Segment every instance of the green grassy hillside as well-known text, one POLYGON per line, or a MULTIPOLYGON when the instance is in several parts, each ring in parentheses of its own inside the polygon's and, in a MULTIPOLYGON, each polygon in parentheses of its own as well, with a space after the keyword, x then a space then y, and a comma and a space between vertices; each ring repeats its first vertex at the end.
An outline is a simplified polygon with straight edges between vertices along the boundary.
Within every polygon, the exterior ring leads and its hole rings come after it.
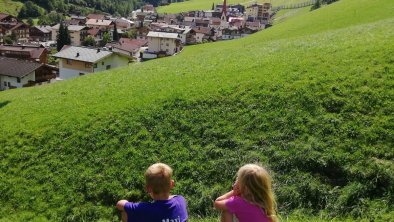
MULTIPOLYGON (((212 4, 222 4, 224 0, 189 0, 187 1, 175 3, 171 3, 170 5, 164 6, 159 7, 158 10, 159 13, 177 13, 189 11, 194 10, 209 10, 212 8, 212 4)), ((226 4, 242 4, 246 5, 254 3, 258 3, 271 2, 274 6, 294 4, 305 2, 309 1, 307 0, 270 0, 272 1, 266 0, 257 0, 253 1, 247 0, 228 0, 226 4)))
POLYGON ((394 48, 394 26, 393 2, 389 0, 343 0, 312 12, 300 14, 253 36, 235 41, 221 42, 188 47, 179 55, 40 87, 0 92, 0 217, 5 221, 75 221, 110 220, 118 218, 113 206, 118 199, 147 200, 147 195, 143 191, 143 170, 156 161, 168 162, 175 170, 176 188, 174 192, 183 194, 187 198, 190 214, 195 217, 215 217, 211 201, 230 187, 239 166, 249 162, 261 162, 272 171, 280 212, 284 219, 289 212, 295 220, 311 216, 312 220, 334 219, 393 221, 394 160, 394 61, 392 55, 394 48))
POLYGON ((18 15, 20 9, 21 9, 23 5, 24 4, 18 1, 10 0, 0 0, 0 12, 6 13, 9 14, 16 16, 18 15))

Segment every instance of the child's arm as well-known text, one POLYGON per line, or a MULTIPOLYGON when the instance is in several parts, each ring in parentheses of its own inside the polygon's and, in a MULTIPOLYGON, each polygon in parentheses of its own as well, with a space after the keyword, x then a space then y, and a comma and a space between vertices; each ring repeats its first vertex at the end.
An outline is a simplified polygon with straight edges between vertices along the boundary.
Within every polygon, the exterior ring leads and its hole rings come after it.
POLYGON ((128 221, 128 217, 126 212, 124 208, 125 204, 129 201, 125 200, 121 200, 117 202, 116 207, 119 211, 120 209, 121 214, 121 218, 122 222, 126 222, 128 221))
POLYGON ((116 207, 118 210, 123 211, 124 211, 124 208, 125 204, 129 201, 125 200, 121 200, 117 202, 116 207))
POLYGON ((223 210, 227 210, 227 208, 225 204, 225 203, 227 200, 229 198, 233 196, 234 196, 234 191, 232 190, 228 192, 221 196, 216 199, 214 203, 214 207, 217 209, 223 210))

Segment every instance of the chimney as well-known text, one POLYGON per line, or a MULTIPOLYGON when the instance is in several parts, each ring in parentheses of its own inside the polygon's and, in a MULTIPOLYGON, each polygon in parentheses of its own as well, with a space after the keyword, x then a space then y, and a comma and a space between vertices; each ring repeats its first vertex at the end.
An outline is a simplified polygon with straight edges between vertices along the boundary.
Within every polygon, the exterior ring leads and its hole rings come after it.
POLYGON ((98 48, 97 51, 97 53, 100 53, 100 48, 98 48))
POLYGON ((79 57, 80 56, 79 52, 77 52, 76 57, 79 57))

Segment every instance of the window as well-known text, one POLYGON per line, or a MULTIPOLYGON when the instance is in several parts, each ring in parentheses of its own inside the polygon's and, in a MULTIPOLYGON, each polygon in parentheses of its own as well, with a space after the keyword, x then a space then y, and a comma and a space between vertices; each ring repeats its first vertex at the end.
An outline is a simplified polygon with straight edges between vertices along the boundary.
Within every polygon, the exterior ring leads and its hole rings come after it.
POLYGON ((97 68, 97 63, 96 63, 92 66, 95 68, 97 68))
POLYGON ((102 63, 103 67, 104 65, 104 60, 102 63))
POLYGON ((169 43, 166 43, 167 48, 169 45, 169 43))
POLYGON ((106 68, 108 71, 111 67, 111 65, 107 65, 106 68))
POLYGON ((7 86, 7 82, 5 80, 4 82, 4 86, 6 87, 7 86))
POLYGON ((17 77, 17 83, 20 83, 21 82, 21 78, 17 77))
POLYGON ((71 65, 72 64, 72 60, 71 59, 67 59, 66 62, 66 64, 71 65))
POLYGON ((92 66, 92 64, 90 63, 85 62, 85 68, 91 68, 92 66))
POLYGON ((11 85, 9 81, 8 83, 8 87, 11 87, 11 85))

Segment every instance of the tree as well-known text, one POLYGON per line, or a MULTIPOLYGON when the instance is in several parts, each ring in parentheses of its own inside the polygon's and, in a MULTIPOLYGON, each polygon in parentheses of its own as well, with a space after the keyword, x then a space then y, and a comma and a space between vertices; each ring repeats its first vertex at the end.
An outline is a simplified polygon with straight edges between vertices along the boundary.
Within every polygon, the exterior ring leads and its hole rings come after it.
POLYGON ((70 45, 71 43, 71 38, 68 28, 68 26, 65 26, 64 30, 65 40, 65 45, 70 45))
POLYGON ((311 11, 314 10, 315 10, 321 7, 321 3, 320 0, 316 0, 315 4, 311 7, 311 11))
POLYGON ((41 8, 35 4, 31 1, 27 1, 27 3, 26 1, 19 12, 18 17, 18 18, 23 19, 21 18, 34 17, 38 17, 42 15, 44 13, 42 8, 41 8))
POLYGON ((63 47, 65 45, 70 45, 71 43, 71 39, 70 34, 68 30, 67 26, 64 26, 63 22, 60 22, 59 30, 59 34, 57 36, 57 50, 60 51, 63 47))
POLYGON ((116 23, 115 21, 113 35, 113 39, 114 41, 118 41, 119 39, 119 35, 117 29, 116 23))
POLYGON ((110 36, 108 32, 105 32, 103 35, 103 40, 102 38, 101 46, 105 46, 107 43, 111 41, 110 36))
POLYGON ((215 10, 215 5, 216 4, 212 3, 212 7, 211 10, 215 10))
POLYGON ((57 38, 57 51, 60 51, 63 47, 65 45, 64 34, 64 28, 63 21, 61 21, 60 24, 58 33, 57 38))
POLYGON ((84 40, 82 44, 84 46, 95 46, 96 44, 96 42, 93 36, 89 35, 90 36, 87 36, 84 40))
POLYGON ((9 36, 5 36, 3 39, 4 44, 13 44, 13 41, 11 37, 9 36))
POLYGON ((30 16, 27 21, 28 25, 30 26, 34 26, 34 22, 32 18, 30 16))

